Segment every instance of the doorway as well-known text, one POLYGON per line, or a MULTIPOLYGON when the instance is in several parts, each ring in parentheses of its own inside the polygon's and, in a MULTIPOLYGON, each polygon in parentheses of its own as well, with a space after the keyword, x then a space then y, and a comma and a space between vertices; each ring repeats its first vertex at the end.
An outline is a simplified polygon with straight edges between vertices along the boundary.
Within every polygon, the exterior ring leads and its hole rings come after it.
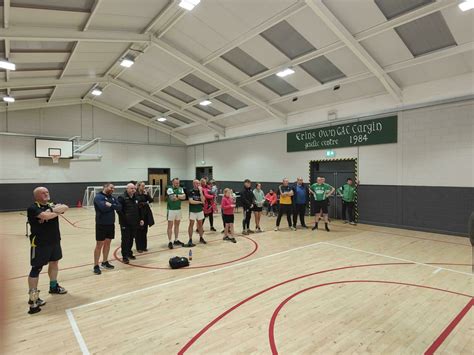
POLYGON ((212 166, 208 166, 206 167, 196 167, 196 179, 200 180, 200 179, 204 177, 208 179, 209 180, 213 178, 213 168, 212 166))
MULTIPOLYGON (((160 188, 160 197, 161 201, 165 201, 165 195, 166 187, 167 187, 170 180, 170 169, 168 168, 149 168, 148 171, 148 183, 152 185, 158 185, 160 188)), ((155 201, 157 201, 157 196, 155 196, 155 201)))
MULTIPOLYGON (((337 189, 346 183, 347 178, 352 178, 354 182, 357 181, 357 159, 354 158, 350 159, 319 160, 310 162, 310 180, 311 184, 315 182, 318 176, 325 178, 326 183, 337 189)), ((329 217, 333 219, 342 219, 342 198, 337 196, 335 192, 333 195, 329 197, 329 217)), ((357 194, 356 196, 354 211, 356 222, 358 218, 357 199, 357 194)), ((311 214, 314 215, 314 205, 311 203, 311 214)))

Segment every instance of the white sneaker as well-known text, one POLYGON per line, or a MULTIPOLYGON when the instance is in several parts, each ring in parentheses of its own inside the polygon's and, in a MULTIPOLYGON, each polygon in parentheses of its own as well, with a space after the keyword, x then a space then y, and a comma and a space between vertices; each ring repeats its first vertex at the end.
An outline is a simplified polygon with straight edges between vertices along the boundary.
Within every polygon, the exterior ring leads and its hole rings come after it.
POLYGON ((356 225, 356 223, 354 222, 350 222, 350 225, 356 225))
POLYGON ((293 231, 294 231, 298 230, 294 227, 291 227, 289 228, 293 231))
POLYGON ((274 230, 275 231, 279 231, 279 227, 275 227, 274 230))

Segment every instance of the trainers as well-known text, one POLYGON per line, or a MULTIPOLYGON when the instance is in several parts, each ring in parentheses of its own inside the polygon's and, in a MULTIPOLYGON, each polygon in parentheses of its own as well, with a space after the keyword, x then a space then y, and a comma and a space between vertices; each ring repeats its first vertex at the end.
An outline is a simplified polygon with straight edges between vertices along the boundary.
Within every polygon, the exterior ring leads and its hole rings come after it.
POLYGON ((143 253, 145 251, 143 250, 137 250, 138 253, 143 253))
POLYGON ((93 268, 94 275, 95 274, 100 275, 102 273, 100 269, 99 265, 95 265, 93 268))
POLYGON ((129 259, 125 257, 124 258, 123 256, 122 261, 124 264, 129 264, 129 259))
POLYGON ((249 231, 247 230, 245 230, 241 233, 244 235, 249 235, 249 231))
POLYGON ((348 224, 352 225, 356 225, 356 223, 355 222, 351 222, 348 224))
POLYGON ((201 237, 200 239, 200 243, 204 244, 208 244, 207 243, 204 239, 204 238, 201 237))
POLYGON ((210 230, 214 232, 216 232, 216 229, 213 227, 211 227, 210 230))
POLYGON ((234 238, 229 238, 232 243, 237 243, 236 239, 234 238))
POLYGON ((173 249, 173 243, 171 242, 168 243, 168 248, 171 249, 173 249))
POLYGON ((115 268, 112 264, 109 263, 109 261, 104 261, 106 262, 102 262, 101 265, 102 268, 111 270, 115 268))
POLYGON ((222 239, 225 241, 232 241, 230 240, 232 239, 227 236, 226 236, 222 239))
POLYGON ((294 226, 290 227, 290 228, 292 231, 296 231, 296 227, 292 227, 294 226))
POLYGON ((136 257, 133 255, 131 255, 130 254, 129 259, 134 260, 136 260, 136 257))
POLYGON ((37 313, 41 311, 41 309, 39 305, 35 306, 37 307, 29 307, 28 315, 29 314, 33 314, 37 313))
POLYGON ((193 247, 196 245, 194 244, 193 244, 192 240, 189 240, 187 244, 183 245, 186 247, 193 247))
POLYGON ((275 231, 279 231, 279 227, 275 227, 274 230, 275 231))
POLYGON ((57 287, 51 288, 49 289, 49 293, 52 294, 66 294, 67 292, 67 290, 59 285, 58 283, 56 286, 57 287))
MULTIPOLYGON (((47 302, 41 299, 39 297, 36 302, 37 306, 40 307, 45 305, 46 303, 47 302)), ((29 305, 33 305, 33 301, 31 300, 29 300, 28 303, 29 305)), ((36 308, 35 306, 34 308, 36 308)))
POLYGON ((304 229, 308 229, 308 226, 304 225, 300 226, 304 229))
POLYGON ((248 231, 248 234, 252 234, 256 233, 252 230, 248 229, 247 233, 248 231))
POLYGON ((177 246, 179 246, 183 247, 185 244, 182 242, 178 240, 175 240, 173 244, 177 246))

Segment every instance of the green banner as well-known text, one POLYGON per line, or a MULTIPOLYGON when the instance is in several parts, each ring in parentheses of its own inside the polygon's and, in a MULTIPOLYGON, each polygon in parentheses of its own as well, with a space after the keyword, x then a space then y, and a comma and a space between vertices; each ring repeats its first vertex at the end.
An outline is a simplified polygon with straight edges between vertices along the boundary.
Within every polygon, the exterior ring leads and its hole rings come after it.
POLYGON ((382 118, 356 122, 326 127, 295 132, 287 133, 287 152, 294 152, 310 150, 319 150, 355 146, 371 145, 393 143, 397 143, 397 116, 391 116, 382 118))

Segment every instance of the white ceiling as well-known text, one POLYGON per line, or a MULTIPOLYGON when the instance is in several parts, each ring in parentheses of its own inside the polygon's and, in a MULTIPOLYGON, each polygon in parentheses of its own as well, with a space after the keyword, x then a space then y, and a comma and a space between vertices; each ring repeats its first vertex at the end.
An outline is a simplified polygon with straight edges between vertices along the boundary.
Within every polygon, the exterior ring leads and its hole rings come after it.
MULTIPOLYGON (((210 132, 224 136, 226 128, 253 124, 257 122, 276 120, 281 123, 288 115, 371 96, 389 94, 386 80, 396 87, 390 91, 394 100, 400 100, 402 91, 409 86, 473 72, 474 54, 474 11, 460 12, 457 0, 442 0, 425 4, 388 20, 375 1, 363 0, 342 1, 338 0, 204 0, 192 11, 185 11, 178 6, 178 0, 64 0, 60 2, 49 0, 11 0, 8 8, 0 8, 0 46, 1 56, 17 64, 17 71, 0 71, 3 92, 13 94, 22 108, 45 107, 74 99, 96 104, 112 112, 143 119, 143 123, 179 138, 210 132), (397 28, 439 11, 456 44, 424 54, 422 63, 412 53, 397 28), (305 54, 291 58, 260 34, 285 20, 304 41, 300 43, 284 42, 284 47, 307 46, 305 54), (263 68, 261 72, 251 77, 221 56, 237 47, 263 68), (272 82, 291 85, 298 91, 281 96, 259 81, 289 66, 296 71, 293 75, 272 82), (327 63, 342 73, 343 77, 323 84, 299 65, 314 60, 320 57, 320 73, 332 70, 327 63), (208 94, 197 84, 189 84, 181 79, 192 73, 197 78, 215 87, 217 91, 208 94), (243 107, 239 109, 213 98, 222 94, 229 95, 242 103, 243 107), (135 57, 135 64, 126 70, 118 64, 124 56, 135 57), (189 104, 162 91, 184 93, 192 100, 189 104), (195 106, 204 98, 213 101, 207 111, 195 106), (170 116, 168 124, 158 123, 149 117, 170 116), (104 92, 99 98, 89 94, 93 87, 100 87, 104 92), (175 119, 171 115, 185 117, 186 122, 175 119), (143 104, 145 100, 161 110, 143 104), (341 88, 334 92, 333 87, 339 84, 341 88)), ((420 42, 435 43, 437 38, 417 38, 420 42)))

